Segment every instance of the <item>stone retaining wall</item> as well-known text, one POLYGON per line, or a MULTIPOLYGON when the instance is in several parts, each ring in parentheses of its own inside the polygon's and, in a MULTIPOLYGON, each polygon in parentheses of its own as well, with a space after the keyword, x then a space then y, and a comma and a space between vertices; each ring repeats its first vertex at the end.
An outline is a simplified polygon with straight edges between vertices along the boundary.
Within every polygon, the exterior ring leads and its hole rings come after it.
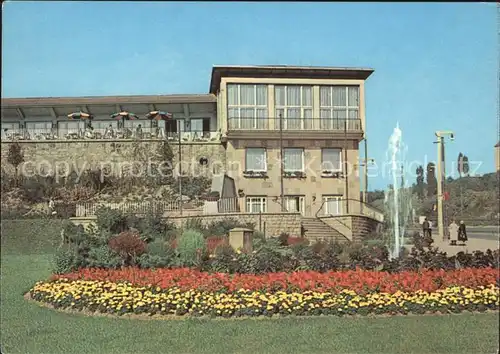
MULTIPOLYGON (((71 141, 63 140, 46 142, 40 141, 19 141, 23 151, 25 162, 19 169, 22 173, 23 169, 29 173, 41 173, 45 175, 50 172, 71 170, 76 171, 89 168, 110 167, 116 172, 136 161, 146 166, 148 159, 153 161, 159 157, 157 149, 164 141, 154 140, 79 140, 71 141)), ((187 174, 197 173, 210 175, 215 168, 217 174, 226 169, 225 148, 218 142, 191 142, 181 144, 183 165, 182 169, 187 174), (206 157, 209 165, 201 166, 199 162, 201 157, 206 157)), ((1 142, 1 160, 2 168, 8 173, 13 173, 13 168, 7 161, 7 156, 11 142, 1 142)), ((176 164, 178 160, 178 147, 177 143, 169 142, 174 155, 173 163, 176 164)))
MULTIPOLYGON (((205 215, 197 216, 196 218, 201 220, 202 223, 207 224, 212 222, 221 221, 229 218, 234 219, 243 224, 252 223, 255 225, 255 229, 260 231, 265 232, 266 236, 278 236, 284 232, 292 236, 301 236, 301 215, 297 213, 257 214, 251 214, 235 213, 233 214, 227 214, 205 215)), ((69 218, 72 222, 78 225, 80 224, 86 227, 91 223, 96 221, 96 216, 90 216, 88 217, 79 217, 69 218)), ((174 216, 168 218, 168 221, 173 223, 179 227, 185 224, 186 221, 193 218, 193 216, 174 216)))

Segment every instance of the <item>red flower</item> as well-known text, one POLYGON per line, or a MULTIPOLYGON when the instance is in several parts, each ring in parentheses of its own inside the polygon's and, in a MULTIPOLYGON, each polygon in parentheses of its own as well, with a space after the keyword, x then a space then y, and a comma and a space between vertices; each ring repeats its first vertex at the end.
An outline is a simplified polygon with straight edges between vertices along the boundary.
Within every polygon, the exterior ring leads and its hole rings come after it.
POLYGON ((359 270, 351 271, 335 271, 324 273, 309 271, 303 271, 291 273, 270 273, 262 275, 216 273, 212 274, 188 268, 162 269, 155 270, 132 268, 124 268, 116 270, 94 269, 82 269, 73 273, 52 276, 51 280, 66 278, 72 280, 80 279, 117 282, 128 282, 141 286, 154 285, 163 288, 179 287, 184 290, 191 289, 206 291, 235 291, 242 288, 250 290, 289 291, 304 291, 309 290, 325 292, 337 292, 343 289, 349 289, 360 293, 377 291, 382 292, 408 291, 410 292, 418 290, 429 291, 456 285, 471 287, 485 286, 496 283, 499 278, 498 271, 494 269, 464 269, 449 271, 440 270, 436 271, 424 270, 417 272, 388 273, 384 272, 359 270))

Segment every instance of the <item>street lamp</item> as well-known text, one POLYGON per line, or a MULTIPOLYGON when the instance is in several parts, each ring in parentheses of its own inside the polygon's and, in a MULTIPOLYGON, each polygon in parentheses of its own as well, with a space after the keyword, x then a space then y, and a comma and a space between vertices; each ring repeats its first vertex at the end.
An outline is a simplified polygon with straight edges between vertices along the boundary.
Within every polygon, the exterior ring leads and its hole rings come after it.
POLYGON ((444 139, 445 137, 449 137, 452 142, 454 139, 454 133, 451 131, 436 131, 435 134, 437 138, 436 145, 437 143, 437 201, 438 223, 438 227, 439 237, 444 241, 445 239, 443 206, 445 171, 445 161, 444 146, 445 148, 444 139))

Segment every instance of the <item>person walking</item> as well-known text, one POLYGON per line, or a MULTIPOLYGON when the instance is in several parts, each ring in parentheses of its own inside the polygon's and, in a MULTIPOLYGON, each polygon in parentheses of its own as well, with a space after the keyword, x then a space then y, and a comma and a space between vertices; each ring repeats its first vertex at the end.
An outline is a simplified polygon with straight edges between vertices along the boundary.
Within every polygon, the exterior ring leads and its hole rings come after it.
POLYGON ((463 220, 461 220, 460 223, 458 230, 458 241, 463 243, 464 246, 468 240, 467 234, 466 231, 466 226, 463 220))
POLYGON ((431 231, 431 227, 429 222, 427 218, 425 218, 422 224, 423 234, 423 239, 432 238, 431 231))
POLYGON ((449 232, 450 245, 455 245, 457 244, 459 229, 459 227, 453 219, 452 221, 448 228, 449 232))

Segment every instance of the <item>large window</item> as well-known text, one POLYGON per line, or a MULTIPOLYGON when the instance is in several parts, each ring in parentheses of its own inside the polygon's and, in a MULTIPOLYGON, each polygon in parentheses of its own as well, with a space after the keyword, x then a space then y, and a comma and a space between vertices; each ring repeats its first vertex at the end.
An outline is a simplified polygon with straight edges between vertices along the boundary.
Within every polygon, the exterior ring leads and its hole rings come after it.
POLYGON ((58 135, 61 137, 65 137, 69 134, 79 135, 84 132, 83 131, 85 127, 85 122, 83 121, 60 121, 62 122, 58 122, 58 135))
POLYGON ((193 137, 199 138, 204 137, 210 137, 210 119, 208 118, 193 118, 189 120, 190 124, 190 132, 194 133, 193 134, 193 137))
POLYGON ((304 172, 304 149, 300 148, 284 148, 284 172, 304 172))
POLYGON ((322 171, 335 172, 342 172, 342 161, 341 154, 342 150, 337 148, 323 148, 322 151, 322 171))
POLYGON ((254 196, 250 197, 251 196, 247 197, 246 198, 246 212, 249 213, 265 213, 267 210, 267 198, 265 197, 258 197, 254 196))
POLYGON ((320 107, 321 129, 340 129, 344 128, 344 123, 346 119, 359 119, 359 86, 322 86, 320 89, 320 107))
POLYGON ((280 114, 282 118, 283 129, 294 130, 309 129, 312 123, 313 101, 312 86, 300 86, 296 85, 290 86, 275 86, 275 99, 277 124, 275 124, 275 128, 279 129, 280 120, 280 114))
POLYGON ((228 100, 228 111, 229 129, 268 129, 268 100, 267 85, 247 84, 227 84, 228 100))
POLYGON ((115 120, 110 120, 104 121, 106 120, 99 121, 95 120, 91 122, 92 126, 93 127, 95 131, 103 132, 104 133, 106 129, 110 126, 111 126, 113 130, 116 130, 118 126, 118 122, 115 120))
POLYGON ((323 205, 324 214, 327 215, 341 215, 342 213, 342 197, 340 196, 336 196, 332 195, 330 196, 323 196, 324 206, 323 205))
POLYGON ((183 119, 172 119, 174 120, 160 121, 159 120, 159 125, 160 127, 165 126, 167 133, 177 133, 180 126, 180 131, 183 132, 185 131, 185 120, 183 119))
POLYGON ((14 135, 19 132, 20 128, 20 124, 16 122, 8 123, 2 122, 1 125, 1 137, 2 139, 13 136, 14 135))
POLYGON ((245 171, 264 172, 267 170, 266 157, 266 152, 265 148, 246 148, 245 165, 245 171))

